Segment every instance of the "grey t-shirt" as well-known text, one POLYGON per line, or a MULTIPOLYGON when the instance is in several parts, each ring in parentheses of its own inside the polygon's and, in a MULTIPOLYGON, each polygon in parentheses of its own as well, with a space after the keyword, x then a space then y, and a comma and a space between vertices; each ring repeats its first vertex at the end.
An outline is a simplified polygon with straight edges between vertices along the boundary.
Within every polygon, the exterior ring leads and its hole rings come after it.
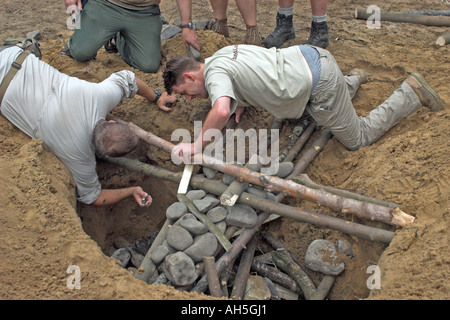
MULTIPOLYGON (((51 66, 39 60, 33 55, 29 55, 9 85, 1 105, 1 114, 26 134, 35 139, 42 139, 45 145, 66 165, 71 172, 77 185, 77 200, 89 204, 95 201, 101 192, 101 188, 96 171, 95 151, 92 140, 94 126, 101 120, 123 100, 133 96, 138 91, 134 73, 126 70, 115 73, 100 83, 93 83, 63 74, 51 66)), ((22 50, 17 47, 11 47, 0 52, 0 82, 4 78, 12 63, 22 50)))
POLYGON ((221 49, 209 58, 205 59, 204 75, 205 83, 212 105, 219 97, 226 96, 231 98, 231 112, 234 112, 237 106, 257 106, 265 109, 274 116, 278 118, 293 119, 299 118, 303 114, 311 92, 312 80, 309 68, 298 46, 280 49, 273 48, 269 49, 248 45, 233 45, 221 49))

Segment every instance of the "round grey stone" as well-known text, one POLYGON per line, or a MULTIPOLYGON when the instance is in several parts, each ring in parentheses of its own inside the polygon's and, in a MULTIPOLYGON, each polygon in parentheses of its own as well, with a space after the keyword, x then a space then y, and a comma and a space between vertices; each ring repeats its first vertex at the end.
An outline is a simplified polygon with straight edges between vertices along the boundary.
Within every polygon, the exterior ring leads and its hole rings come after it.
POLYGON ((153 262, 158 266, 169 253, 169 250, 167 246, 161 245, 160 245, 152 252, 150 257, 153 262))
POLYGON ((167 219, 172 220, 176 220, 178 219, 188 212, 188 208, 187 207, 184 203, 180 202, 175 202, 167 208, 166 213, 166 215, 167 219))
POLYGON ((191 219, 186 219, 180 222, 180 226, 182 227, 194 235, 199 235, 204 234, 208 230, 206 226, 201 222, 197 220, 191 219))
POLYGON ((281 178, 285 178, 286 177, 293 171, 294 165, 292 162, 280 162, 279 165, 278 171, 275 175, 281 178))
POLYGON ((198 276, 195 271, 195 266, 193 260, 183 252, 179 251, 179 252, 166 256, 163 266, 163 271, 167 278, 171 281, 173 285, 180 286, 184 286, 192 284, 196 280, 198 276))
POLYGON ((181 251, 187 248, 191 245, 192 245, 193 241, 192 235, 185 229, 180 226, 171 226, 173 227, 169 227, 167 234, 167 240, 166 238, 168 245, 169 245, 174 248, 181 251))
POLYGON ((207 193, 203 190, 191 190, 186 193, 186 197, 192 201, 192 200, 197 199, 202 199, 206 194, 207 193))
POLYGON ((216 206, 221 201, 214 197, 205 197, 205 198, 198 200, 193 200, 194 205, 196 206, 199 212, 204 213, 216 206))
POLYGON ((195 263, 202 261, 204 256, 212 256, 215 252, 218 246, 218 242, 215 236, 210 232, 208 232, 195 238, 194 243, 188 248, 184 251, 195 263))
POLYGON ((255 226, 257 221, 257 215, 254 209, 247 205, 240 204, 236 204, 231 207, 227 207, 228 213, 226 219, 226 224, 230 225, 247 228, 251 228, 255 226))
POLYGON ((227 214, 227 209, 222 206, 218 206, 209 210, 206 215, 211 219, 213 223, 216 223, 221 221, 225 219, 227 214))
POLYGON ((327 240, 319 239, 313 241, 309 246, 306 252, 305 257, 305 265, 312 270, 324 273, 324 274, 333 276, 337 276, 344 271, 345 267, 344 263, 340 260, 336 253, 336 249, 334 244, 327 240))
POLYGON ((122 267, 124 268, 127 266, 131 259, 131 254, 128 249, 124 248, 119 248, 113 253, 111 257, 119 261, 122 267))

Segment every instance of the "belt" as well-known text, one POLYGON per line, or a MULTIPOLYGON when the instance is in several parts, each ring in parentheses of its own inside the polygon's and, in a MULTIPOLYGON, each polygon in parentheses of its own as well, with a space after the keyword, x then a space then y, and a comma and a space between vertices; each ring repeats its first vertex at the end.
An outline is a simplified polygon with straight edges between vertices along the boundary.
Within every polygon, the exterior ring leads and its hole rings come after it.
POLYGON ((28 51, 23 51, 16 59, 11 65, 10 69, 4 78, 0 86, 0 107, 5 93, 10 83, 17 72, 17 71, 21 69, 22 65, 23 62, 30 52, 28 51))

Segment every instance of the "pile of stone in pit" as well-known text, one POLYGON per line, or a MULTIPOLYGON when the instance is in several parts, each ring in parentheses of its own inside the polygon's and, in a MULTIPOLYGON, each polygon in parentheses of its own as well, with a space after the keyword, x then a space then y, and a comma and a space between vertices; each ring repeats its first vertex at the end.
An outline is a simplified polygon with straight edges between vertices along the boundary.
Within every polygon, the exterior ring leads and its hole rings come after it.
MULTIPOLYGON (((202 265, 203 257, 215 256, 220 245, 215 235, 207 230, 207 226, 197 219, 183 202, 175 202, 166 209, 166 216, 168 220, 175 222, 169 226, 166 241, 152 252, 151 257, 154 264, 158 266, 159 278, 155 279, 156 284, 162 283, 170 284, 176 287, 186 287, 192 285, 200 277, 203 270, 202 265)), ((216 195, 208 194, 203 190, 190 190, 186 195, 194 204, 200 213, 205 214, 224 234, 228 227, 253 228, 257 222, 257 213, 253 208, 247 205, 237 203, 233 206, 223 206, 216 195)), ((249 185, 246 192, 265 198, 276 200, 274 194, 266 191, 262 187, 249 185)), ((289 175, 293 169, 293 162, 280 163, 277 176, 283 178, 289 175)), ((216 178, 218 172, 203 166, 203 174, 210 179, 216 178)), ((222 182, 229 186, 235 179, 232 175, 223 174, 222 182)))
MULTIPOLYGON (((163 243, 152 251, 150 258, 157 268, 153 276, 149 279, 148 284, 166 284, 181 290, 190 290, 203 275, 203 257, 211 257, 220 258, 218 254, 221 250, 221 245, 214 234, 208 230, 207 226, 194 215, 183 202, 175 202, 166 209, 166 217, 169 222, 166 238, 163 243)), ((238 230, 242 228, 253 228, 257 222, 257 212, 250 206, 238 203, 233 206, 224 206, 216 195, 208 194, 203 190, 190 190, 186 195, 193 203, 199 212, 204 214, 225 234, 227 229, 238 230)), ((309 246, 305 256, 305 266, 314 271, 335 277, 342 273, 345 267, 343 263, 337 259, 335 244, 325 240, 315 240, 309 246)), ((113 257, 120 261, 124 268, 128 266, 129 271, 137 271, 150 245, 149 243, 144 250, 142 241, 133 246, 129 245, 114 252, 113 257)), ((274 285, 269 278, 260 276, 256 268, 258 275, 251 275, 248 279, 244 299, 269 299, 274 296, 273 292, 274 285)), ((275 195, 258 186, 249 185, 245 191, 263 198, 276 201, 275 195)), ((293 164, 290 162, 280 163, 280 167, 276 175, 281 178, 287 177, 293 171, 293 164)), ((203 174, 210 179, 216 179, 218 172, 203 167, 203 174)), ((284 299, 298 299, 299 288, 295 285, 297 289, 293 292, 284 293, 284 299)), ((236 179, 232 176, 225 174, 221 178, 224 184, 229 185, 236 179)), ((347 253, 344 248, 350 245, 340 240, 336 245, 338 251, 347 253)))

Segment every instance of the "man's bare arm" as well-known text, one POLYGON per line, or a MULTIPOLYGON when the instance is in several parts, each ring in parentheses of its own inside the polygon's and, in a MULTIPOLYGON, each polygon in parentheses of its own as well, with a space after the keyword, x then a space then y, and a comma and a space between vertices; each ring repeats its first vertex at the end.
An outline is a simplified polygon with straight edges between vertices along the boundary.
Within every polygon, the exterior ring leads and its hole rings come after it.
POLYGON ((94 203, 90 205, 97 206, 103 206, 112 205, 117 203, 129 197, 133 197, 140 206, 143 198, 148 197, 147 201, 144 205, 148 207, 151 203, 152 199, 149 194, 144 191, 141 187, 128 187, 130 188, 112 189, 102 189, 101 193, 94 203))
MULTIPOLYGON (((177 0, 177 5, 180 13, 181 19, 181 24, 187 24, 192 21, 192 0, 177 0)), ((196 50, 201 51, 199 40, 197 35, 195 31, 189 28, 182 28, 182 39, 187 49, 191 44, 196 50)))

